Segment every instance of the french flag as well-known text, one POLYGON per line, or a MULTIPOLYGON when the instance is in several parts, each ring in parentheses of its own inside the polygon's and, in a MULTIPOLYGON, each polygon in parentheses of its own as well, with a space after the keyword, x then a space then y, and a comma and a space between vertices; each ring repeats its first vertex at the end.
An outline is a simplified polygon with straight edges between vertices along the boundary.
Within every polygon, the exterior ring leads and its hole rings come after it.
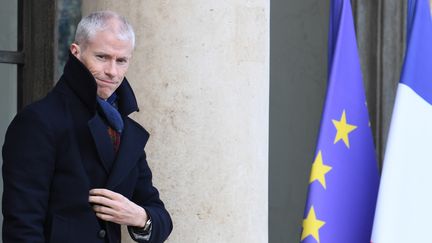
POLYGON ((407 45, 403 69, 398 87, 387 143, 373 227, 372 239, 373 243, 405 243, 432 242, 429 234, 432 230, 432 25, 429 0, 408 0, 407 45))

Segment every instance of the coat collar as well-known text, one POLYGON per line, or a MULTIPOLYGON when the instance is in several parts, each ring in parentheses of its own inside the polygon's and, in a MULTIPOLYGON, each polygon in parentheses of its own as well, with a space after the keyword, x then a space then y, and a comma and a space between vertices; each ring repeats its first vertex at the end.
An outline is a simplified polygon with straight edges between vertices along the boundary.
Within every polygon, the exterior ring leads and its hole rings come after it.
POLYGON ((149 136, 148 132, 129 118, 125 118, 125 129, 122 138, 117 156, 114 163, 106 185, 107 188, 112 190, 123 181, 133 168, 136 166, 137 162, 143 154, 143 150, 148 140, 149 136))
MULTIPOLYGON (((88 109, 92 111, 96 111, 97 105, 96 97, 97 95, 97 89, 96 82, 90 71, 86 68, 82 62, 77 59, 74 55, 69 52, 69 59, 65 66, 64 71, 63 77, 67 84, 85 105, 88 109)), ((125 77, 120 86, 117 88, 116 93, 118 96, 118 103, 119 111, 122 116, 126 116, 134 112, 139 110, 135 96, 131 87, 129 83, 125 77)))
POLYGON ((96 150, 98 154, 106 173, 109 177, 107 184, 107 189, 112 189, 119 184, 136 164, 140 156, 143 156, 143 150, 149 138, 149 133, 138 124, 128 117, 124 119, 125 125, 123 133, 122 132, 120 147, 117 156, 114 152, 109 136, 107 132, 107 128, 101 117, 97 113, 96 115, 87 123, 94 142, 96 146, 96 150))

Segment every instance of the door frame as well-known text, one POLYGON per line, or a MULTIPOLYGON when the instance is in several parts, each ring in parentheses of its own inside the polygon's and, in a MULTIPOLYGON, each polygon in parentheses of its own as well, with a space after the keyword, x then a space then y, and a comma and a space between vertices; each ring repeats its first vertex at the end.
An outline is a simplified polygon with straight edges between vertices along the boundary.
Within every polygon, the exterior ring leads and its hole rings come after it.
POLYGON ((56 1, 44 0, 32 1, 34 0, 18 0, 18 47, 17 51, 8 51, 0 50, 0 63, 17 64, 17 100, 17 111, 21 110, 23 107, 44 96, 53 87, 54 83, 56 35, 56 1))

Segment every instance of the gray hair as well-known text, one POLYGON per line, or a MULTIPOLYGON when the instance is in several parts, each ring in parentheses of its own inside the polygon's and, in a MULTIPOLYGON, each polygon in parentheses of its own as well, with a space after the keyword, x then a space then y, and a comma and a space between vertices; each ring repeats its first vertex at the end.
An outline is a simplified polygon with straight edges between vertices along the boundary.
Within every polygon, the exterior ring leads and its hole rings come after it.
POLYGON ((135 34, 133 29, 129 22, 126 19, 126 18, 114 12, 110 11, 98 11, 90 14, 82 19, 79 23, 76 31, 74 43, 78 44, 82 44, 84 49, 86 44, 97 32, 106 30, 111 27, 111 20, 118 20, 118 26, 114 30, 114 32, 120 40, 130 40, 133 48, 135 45, 135 34))

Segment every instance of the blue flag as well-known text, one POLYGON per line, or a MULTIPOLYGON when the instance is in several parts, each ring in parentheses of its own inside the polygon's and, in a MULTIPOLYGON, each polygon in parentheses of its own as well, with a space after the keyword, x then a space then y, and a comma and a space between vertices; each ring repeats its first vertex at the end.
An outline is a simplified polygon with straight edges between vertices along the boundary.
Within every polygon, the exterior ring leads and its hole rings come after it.
POLYGON ((329 78, 325 103, 320 128, 317 146, 310 176, 308 195, 302 226, 301 243, 366 243, 370 241, 379 180, 378 169, 362 79, 351 7, 350 0, 332 0, 329 34, 329 78))
POLYGON ((407 45, 403 68, 398 86, 387 143, 376 210, 372 239, 374 243, 387 243, 428 242, 432 241, 425 233, 429 232, 431 227, 432 210, 431 177, 432 164, 431 159, 432 119, 432 23, 430 11, 429 0, 408 0, 407 45))

